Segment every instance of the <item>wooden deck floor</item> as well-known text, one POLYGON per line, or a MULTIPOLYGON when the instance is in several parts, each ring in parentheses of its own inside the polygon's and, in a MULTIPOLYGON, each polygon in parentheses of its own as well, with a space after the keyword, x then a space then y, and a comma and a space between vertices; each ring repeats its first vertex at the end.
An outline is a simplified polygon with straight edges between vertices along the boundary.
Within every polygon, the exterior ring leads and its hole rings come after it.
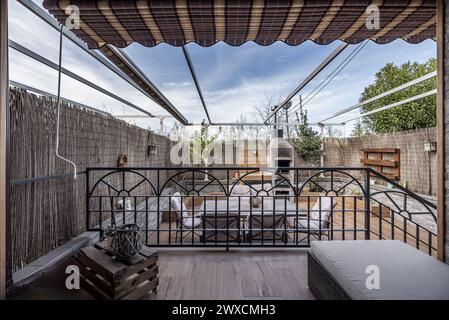
POLYGON ((279 252, 261 251, 251 251, 238 249, 227 252, 221 251, 201 251, 173 252, 161 251, 160 256, 160 287, 157 295, 148 295, 146 299, 190 299, 194 300, 225 299, 314 299, 307 285, 307 258, 305 250, 283 251, 279 252))
MULTIPOLYGON (((211 251, 193 250, 183 251, 161 250, 159 254, 159 269, 160 285, 158 295, 150 294, 144 298, 151 300, 178 299, 183 300, 191 299, 195 300, 222 299, 315 299, 307 287, 307 259, 305 250, 299 249, 287 251, 250 251, 240 249, 228 251, 211 251)), ((65 271, 67 262, 61 264, 51 271, 46 273, 31 285, 15 294, 11 299, 93 299, 83 290, 66 290, 65 285, 66 275, 65 271)))

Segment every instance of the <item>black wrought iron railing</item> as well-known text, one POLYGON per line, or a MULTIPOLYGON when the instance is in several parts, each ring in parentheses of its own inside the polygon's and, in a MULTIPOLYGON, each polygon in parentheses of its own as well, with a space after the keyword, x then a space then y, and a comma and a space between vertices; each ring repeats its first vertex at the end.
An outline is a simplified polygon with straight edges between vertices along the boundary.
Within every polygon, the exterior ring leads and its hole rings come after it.
POLYGON ((192 167, 186 168, 178 167, 140 168, 87 168, 86 173, 86 229, 102 231, 112 224, 137 223, 144 234, 146 245, 164 247, 308 247, 312 240, 400 239, 432 255, 436 255, 436 205, 369 168, 286 168, 210 167, 206 168, 192 167))

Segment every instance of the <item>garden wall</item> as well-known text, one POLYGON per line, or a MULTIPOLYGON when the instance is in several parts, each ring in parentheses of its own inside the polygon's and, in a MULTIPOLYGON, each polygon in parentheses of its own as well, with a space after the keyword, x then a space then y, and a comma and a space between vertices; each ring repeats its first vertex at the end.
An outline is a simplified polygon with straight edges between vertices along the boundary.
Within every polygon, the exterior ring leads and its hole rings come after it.
POLYGON ((337 166, 352 166, 354 167, 363 166, 360 161, 363 157, 363 148, 400 148, 400 183, 407 179, 409 189, 420 194, 432 195, 436 195, 436 152, 429 152, 424 150, 424 143, 429 141, 436 142, 436 132, 435 128, 427 128, 422 129, 402 132, 398 133, 381 135, 369 135, 361 137, 341 138, 326 138, 324 141, 324 165, 328 167, 337 166))
MULTIPOLYGON (((64 174, 72 172, 71 166, 55 157, 55 128, 56 106, 54 99, 37 96, 22 90, 12 89, 10 93, 11 100, 11 180, 13 185, 11 190, 13 269, 17 270, 42 255, 63 244, 85 230, 85 175, 81 175, 75 180, 70 176, 47 180, 42 180, 26 183, 20 180, 64 174)), ((107 115, 85 110, 77 106, 62 104, 60 140, 60 154, 76 163, 80 172, 84 171, 86 167, 104 166, 115 167, 120 154, 128 154, 128 166, 166 166, 172 142, 168 139, 107 115), (149 144, 157 146, 157 155, 148 155, 147 148, 149 144)))

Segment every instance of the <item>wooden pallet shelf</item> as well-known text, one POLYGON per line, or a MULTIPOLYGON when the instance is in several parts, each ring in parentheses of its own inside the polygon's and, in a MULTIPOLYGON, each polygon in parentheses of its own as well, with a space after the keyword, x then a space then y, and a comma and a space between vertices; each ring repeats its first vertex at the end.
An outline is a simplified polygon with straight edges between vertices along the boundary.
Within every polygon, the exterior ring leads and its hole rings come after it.
POLYGON ((365 166, 370 167, 387 177, 393 180, 400 180, 400 149, 394 148, 366 148, 362 150, 365 156, 359 161, 365 166))

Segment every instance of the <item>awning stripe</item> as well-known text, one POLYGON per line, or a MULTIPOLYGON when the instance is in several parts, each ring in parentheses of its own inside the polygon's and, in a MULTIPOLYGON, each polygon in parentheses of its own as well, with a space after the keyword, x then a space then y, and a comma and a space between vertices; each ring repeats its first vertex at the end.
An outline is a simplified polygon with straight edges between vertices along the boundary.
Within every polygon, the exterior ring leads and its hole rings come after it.
POLYGON ((160 0, 158 1, 147 1, 149 5, 154 18, 165 40, 165 42, 169 43, 175 46, 181 46, 186 43, 180 21, 176 11, 176 0, 160 0))
POLYGON ((405 33, 403 38, 406 39, 417 36, 427 29, 436 24, 436 14, 433 7, 433 0, 424 0, 420 7, 414 12, 405 20, 399 25, 394 29, 399 28, 405 33))
POLYGON ((99 0, 98 3, 98 7, 102 14, 108 22, 112 28, 114 28, 123 40, 124 41, 125 41, 127 45, 130 43, 134 42, 134 40, 128 32, 121 24, 115 15, 112 9, 110 8, 108 0, 99 0))
MULTIPOLYGON (((226 37, 224 38, 225 42, 231 45, 236 46, 242 45, 246 40, 250 22, 251 17, 252 5, 250 1, 244 2, 237 0, 226 0, 226 5, 225 12, 226 16, 225 23, 225 33, 226 37)), ((222 38, 217 40, 223 40, 222 38)))
POLYGON ((250 22, 246 39, 247 41, 255 39, 258 37, 260 29, 260 25, 263 11, 264 11, 264 0, 253 0, 253 4, 251 14, 251 18, 250 22))
POLYGON ((412 0, 410 4, 404 9, 402 13, 396 16, 393 20, 380 30, 373 36, 372 37, 373 40, 376 40, 384 35, 388 34, 390 32, 397 26, 415 12, 422 3, 424 1, 420 0, 412 0))
POLYGON ((430 28, 430 27, 435 26, 436 22, 436 15, 434 15, 434 16, 414 30, 404 36, 404 39, 408 39, 407 40, 413 37, 415 37, 421 34, 430 28))
POLYGON ((344 3, 344 1, 342 0, 333 0, 332 4, 321 21, 314 31, 309 37, 310 40, 316 41, 325 31, 337 15, 344 3))
POLYGON ((300 13, 304 4, 304 0, 293 0, 292 6, 290 6, 288 16, 285 22, 281 32, 277 39, 278 40, 280 40, 287 39, 290 35, 293 29, 294 25, 296 25, 300 13))
POLYGON ((136 5, 139 15, 142 20, 145 24, 148 31, 148 32, 154 40, 155 44, 153 45, 156 45, 164 41, 164 39, 160 30, 156 23, 150 10, 148 6, 147 5, 147 1, 145 0, 137 0, 136 5))
POLYGON ((81 30, 72 31, 87 43, 90 48, 98 48, 107 43, 121 48, 132 42, 138 42, 146 46, 153 46, 163 42, 176 46, 182 46, 191 41, 203 46, 210 46, 221 40, 233 46, 241 45, 247 41, 254 41, 261 45, 268 45, 278 40, 283 41, 290 45, 298 45, 309 39, 320 44, 327 44, 335 40, 341 40, 353 44, 370 38, 378 43, 385 43, 401 38, 413 44, 435 36, 435 22, 431 19, 436 13, 436 0, 274 0, 146 0, 132 0, 128 1, 116 0, 71 0, 45 0, 43 4, 61 23, 65 23, 65 6, 71 4, 79 7, 82 21, 81 30), (365 9, 370 5, 377 5, 380 13, 380 30, 369 29, 365 24, 369 15, 365 9))
POLYGON ((297 45, 309 39, 320 23, 322 19, 325 15, 330 6, 330 1, 322 1, 315 6, 309 6, 305 5, 302 10, 295 26, 291 33, 286 42, 291 45, 297 45), (307 21, 307 23, 303 22, 307 21))
POLYGON ((179 18, 179 19, 184 36, 185 42, 187 42, 194 41, 195 37, 194 37, 192 25, 190 21, 189 13, 187 5, 186 0, 176 0, 176 11, 179 18))
POLYGON ((134 39, 134 42, 144 43, 151 46, 156 44, 155 39, 145 26, 145 22, 142 18, 137 7, 137 2, 132 2, 133 6, 131 7, 126 3, 119 1, 113 1, 108 3, 109 4, 119 22, 126 30, 132 39, 134 39), (127 15, 119 14, 126 11, 127 15), (138 25, 143 27, 138 29, 136 27, 138 25))
POLYGON ((256 42, 264 45, 268 45, 276 41, 279 35, 283 28, 288 17, 289 11, 291 5, 290 0, 284 1, 284 3, 279 0, 267 0, 264 7, 260 23, 259 32, 255 40, 256 42))
POLYGON ((394 27, 395 28, 384 36, 389 38, 395 31, 393 30, 399 29, 405 34, 404 39, 408 36, 407 35, 416 30, 418 24, 418 28, 427 23, 432 19, 423 18, 423 14, 426 12, 431 18, 435 14, 432 10, 428 10, 427 3, 433 0, 424 0, 419 9, 420 10, 416 10, 405 19, 401 23, 394 27))
MULTIPOLYGON (((366 22, 370 14, 365 11, 368 6, 364 8, 363 12, 357 19, 344 33, 344 34, 339 38, 345 41, 351 37, 366 24, 366 22)), ((383 4, 383 0, 372 0, 370 4, 368 5, 371 5, 379 7, 383 4)))
POLYGON ((397 0, 400 5, 392 6, 388 0, 384 0, 382 5, 379 7, 380 25, 380 29, 368 29, 365 25, 352 36, 353 39, 371 39, 380 44, 388 43, 396 39, 398 37, 393 37, 388 33, 393 30, 395 34, 401 34, 402 36, 406 33, 397 26, 408 17, 411 12, 410 7, 414 0, 397 0))
MULTIPOLYGON (((98 44, 100 47, 106 44, 107 42, 101 37, 80 17, 79 19, 80 27, 82 33, 86 34, 89 38, 93 40, 94 43, 98 44)), ((65 10, 70 4, 70 0, 63 0, 59 2, 59 8, 61 9, 60 14, 61 12, 62 20, 64 21, 66 20, 68 16, 66 14, 65 10)), ((92 44, 92 40, 90 43, 92 44)))
POLYGON ((218 0, 214 1, 214 9, 215 31, 215 35, 216 39, 225 39, 226 26, 225 23, 225 0, 218 0))
MULTIPOLYGON (((208 46, 214 44, 214 39, 216 39, 215 27, 216 23, 215 21, 214 6, 214 0, 204 0, 201 7, 198 8, 198 1, 192 1, 188 2, 188 7, 189 17, 193 32, 193 37, 192 41, 197 40, 204 43, 208 46)), ((223 31, 224 29, 224 21, 222 24, 223 31)), ((222 18, 224 18, 224 14, 223 12, 222 18)))

